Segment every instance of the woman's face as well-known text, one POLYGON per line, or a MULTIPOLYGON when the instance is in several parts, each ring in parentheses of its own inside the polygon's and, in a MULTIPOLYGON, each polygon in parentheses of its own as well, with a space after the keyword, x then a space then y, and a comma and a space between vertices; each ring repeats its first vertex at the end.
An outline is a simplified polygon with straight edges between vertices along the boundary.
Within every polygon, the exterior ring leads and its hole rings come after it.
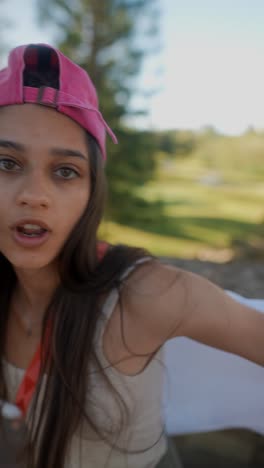
POLYGON ((0 252, 10 261, 14 268, 31 269, 39 269, 51 264, 57 257, 67 238, 86 208, 90 194, 90 171, 88 150, 86 142, 85 131, 76 123, 66 116, 54 110, 43 106, 30 104, 0 107, 0 252), (39 234, 32 231, 34 225, 44 222, 49 231, 39 234))

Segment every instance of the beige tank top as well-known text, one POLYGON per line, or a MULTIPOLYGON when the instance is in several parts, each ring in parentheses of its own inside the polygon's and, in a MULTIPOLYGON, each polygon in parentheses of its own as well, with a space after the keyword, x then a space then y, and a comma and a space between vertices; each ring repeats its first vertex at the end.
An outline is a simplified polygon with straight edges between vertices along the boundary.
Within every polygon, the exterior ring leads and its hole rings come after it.
MULTIPOLYGON (((124 401, 128 410, 128 420, 124 421, 125 425, 117 439, 116 430, 119 426, 121 415, 123 414, 119 399, 114 395, 102 376, 92 364, 89 371, 92 387, 87 398, 87 411, 96 421, 109 441, 121 449, 114 448, 106 442, 99 438, 85 422, 74 436, 70 445, 65 468, 154 468, 167 450, 167 442, 163 430, 162 403, 164 368, 162 364, 162 349, 158 352, 148 365, 141 373, 134 376, 127 376, 110 366, 103 352, 102 343, 103 334, 105 327, 118 300, 118 290, 112 290, 104 304, 101 318, 98 322, 94 343, 97 356, 106 374, 124 401)), ((15 367, 3 359, 8 389, 9 401, 15 401, 15 396, 24 374, 24 370, 15 367)), ((123 276, 127 276, 134 267, 130 267, 123 276)))

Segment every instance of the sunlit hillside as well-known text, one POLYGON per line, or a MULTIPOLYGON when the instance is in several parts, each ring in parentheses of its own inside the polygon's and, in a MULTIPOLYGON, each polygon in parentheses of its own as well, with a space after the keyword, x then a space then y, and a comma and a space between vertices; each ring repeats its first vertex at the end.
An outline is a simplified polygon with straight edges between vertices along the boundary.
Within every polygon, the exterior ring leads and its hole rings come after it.
POLYGON ((187 155, 180 154, 170 155, 161 152, 157 153, 158 168, 154 179, 138 189, 136 194, 144 200, 136 212, 126 212, 121 223, 105 222, 101 230, 101 235, 111 242, 124 242, 145 247, 157 255, 207 259, 211 259, 219 262, 228 260, 238 253, 240 246, 258 247, 262 242, 264 230, 264 135, 250 132, 240 137, 224 137, 219 135, 197 134, 193 150, 187 155))

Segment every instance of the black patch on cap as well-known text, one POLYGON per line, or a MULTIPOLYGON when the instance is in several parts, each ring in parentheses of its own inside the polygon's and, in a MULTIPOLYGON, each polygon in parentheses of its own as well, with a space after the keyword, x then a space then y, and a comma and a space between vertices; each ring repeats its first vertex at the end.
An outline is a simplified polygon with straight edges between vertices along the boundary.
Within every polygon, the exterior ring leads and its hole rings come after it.
POLYGON ((40 45, 29 45, 26 49, 24 55, 24 60, 25 66, 23 74, 23 80, 24 86, 36 87, 37 88, 44 86, 59 89, 59 62, 57 54, 55 50, 46 46, 40 45))

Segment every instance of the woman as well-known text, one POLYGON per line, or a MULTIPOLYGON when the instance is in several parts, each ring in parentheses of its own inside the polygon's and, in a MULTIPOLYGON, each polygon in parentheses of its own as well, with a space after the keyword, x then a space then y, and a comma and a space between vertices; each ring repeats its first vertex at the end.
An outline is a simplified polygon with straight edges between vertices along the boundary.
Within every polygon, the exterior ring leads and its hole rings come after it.
POLYGON ((162 378, 164 371, 161 360, 163 343, 173 337, 184 336, 239 355, 260 365, 264 365, 264 315, 234 301, 216 286, 199 276, 161 264, 142 250, 123 246, 109 246, 97 243, 97 231, 103 212, 105 189, 104 169, 106 131, 116 140, 99 111, 95 88, 86 73, 57 50, 47 45, 28 45, 14 49, 10 54, 8 67, 0 72, 0 227, 1 275, 1 399, 16 403, 24 414, 29 433, 25 452, 26 466, 39 468, 88 467, 133 467, 178 466, 175 454, 171 454, 163 428, 161 411, 162 378))

